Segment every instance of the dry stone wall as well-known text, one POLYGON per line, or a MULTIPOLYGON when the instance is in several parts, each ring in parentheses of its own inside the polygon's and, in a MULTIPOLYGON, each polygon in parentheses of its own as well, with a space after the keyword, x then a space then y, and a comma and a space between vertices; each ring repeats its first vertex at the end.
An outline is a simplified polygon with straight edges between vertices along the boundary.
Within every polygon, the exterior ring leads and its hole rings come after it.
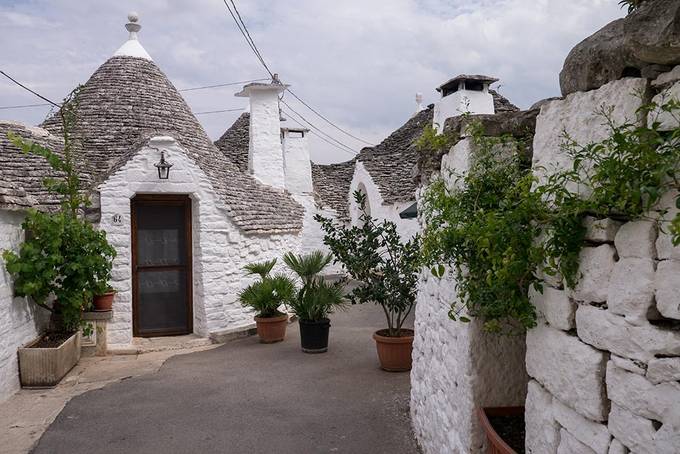
MULTIPOLYGON (((575 289, 565 289, 559 280, 548 280, 544 293, 532 292, 531 299, 539 313, 539 326, 527 333, 526 368, 530 378, 526 404, 526 452, 536 454, 565 453, 678 453, 680 448, 680 274, 680 248, 673 248, 665 225, 677 212, 674 193, 668 193, 657 208, 670 211, 660 219, 658 213, 650 213, 650 220, 623 223, 612 220, 588 220, 587 244, 580 254, 580 280, 575 289)), ((611 109, 613 120, 618 123, 647 121, 638 117, 637 110, 649 95, 647 81, 643 79, 622 79, 586 93, 578 92, 543 105, 537 121, 533 160, 535 171, 541 178, 551 171, 570 165, 567 155, 560 147, 562 131, 567 131, 580 145, 606 138, 609 128, 596 115, 602 108, 611 109)), ((653 99, 658 102, 680 92, 680 86, 677 82, 653 99)), ((663 127, 675 127, 674 119, 662 116, 663 127)), ((571 188, 585 194, 588 188, 571 188)))

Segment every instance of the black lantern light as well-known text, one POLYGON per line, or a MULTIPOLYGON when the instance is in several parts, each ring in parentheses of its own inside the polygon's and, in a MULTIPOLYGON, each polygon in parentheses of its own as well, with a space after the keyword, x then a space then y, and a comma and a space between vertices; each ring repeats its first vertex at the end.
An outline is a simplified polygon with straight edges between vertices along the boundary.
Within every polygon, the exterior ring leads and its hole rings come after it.
POLYGON ((158 169, 158 175, 159 179, 165 180, 169 178, 170 169, 173 165, 165 160, 165 156, 164 151, 161 151, 161 158, 159 162, 153 165, 158 169))

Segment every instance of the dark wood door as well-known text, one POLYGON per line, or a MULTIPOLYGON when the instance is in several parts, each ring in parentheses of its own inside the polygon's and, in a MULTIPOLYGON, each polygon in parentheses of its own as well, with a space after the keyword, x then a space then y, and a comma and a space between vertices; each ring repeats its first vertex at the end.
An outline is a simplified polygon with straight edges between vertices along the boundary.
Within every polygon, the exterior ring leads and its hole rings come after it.
POLYGON ((187 334, 192 332, 192 295, 191 212, 191 199, 187 196, 138 195, 132 201, 132 260, 133 282, 133 335, 142 337, 187 334))

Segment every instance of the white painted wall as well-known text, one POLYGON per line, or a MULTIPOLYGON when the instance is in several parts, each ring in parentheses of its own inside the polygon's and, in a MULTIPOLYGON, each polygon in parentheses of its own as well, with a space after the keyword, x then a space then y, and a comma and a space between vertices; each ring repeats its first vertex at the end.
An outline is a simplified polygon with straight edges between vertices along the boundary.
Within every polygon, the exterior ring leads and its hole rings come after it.
POLYGON ((433 118, 433 125, 439 133, 443 132, 444 126, 446 119, 467 113, 480 114, 495 114, 494 104, 492 95, 488 91, 488 87, 483 91, 460 90, 442 98, 435 104, 433 118))
POLYGON ((362 185, 366 192, 371 216, 376 219, 393 221, 397 226, 397 230, 403 239, 408 239, 420 231, 420 227, 417 219, 401 219, 398 214, 411 205, 414 201, 396 203, 391 205, 384 204, 383 199, 377 186, 363 164, 357 161, 350 189, 349 198, 350 202, 349 207, 350 217, 352 225, 359 225, 360 209, 353 197, 353 193, 362 185))
MULTIPOLYGON (((430 270, 423 270, 419 282, 415 318, 415 336, 413 350, 413 367, 411 373, 411 415, 415 434, 425 454, 483 452, 484 436, 475 412, 478 407, 523 405, 528 378, 524 368, 525 346, 523 336, 505 337, 485 333, 477 320, 467 324, 451 320, 448 316, 452 303, 458 304, 455 279, 450 274, 441 279, 432 276, 430 270)), ((442 160, 442 167, 458 174, 466 172, 474 149, 469 138, 457 143, 442 160)), ((448 184, 453 184, 451 172, 441 171, 448 184)))
POLYGON ((281 132, 279 102, 278 96, 284 89, 282 85, 266 84, 249 84, 237 96, 249 96, 250 104, 249 170, 254 177, 266 185, 282 189, 286 187, 285 183, 284 162, 281 140, 281 132))
POLYGON ((130 200, 136 193, 159 194, 187 194, 192 198, 193 250, 193 284, 194 332, 202 336, 225 329, 246 326, 252 322, 252 313, 241 307, 237 300, 238 291, 249 283, 243 276, 242 268, 246 263, 277 257, 287 250, 297 250, 300 240, 298 235, 245 235, 232 223, 221 199, 217 198, 208 179, 172 138, 155 138, 100 187, 101 218, 100 228, 106 231, 109 240, 119 253, 114 262, 112 286, 118 291, 114 301, 114 317, 107 330, 109 347, 128 346, 132 341, 131 244, 130 234, 131 222, 130 200), (173 164, 169 180, 159 180, 153 164, 159 160, 161 150, 165 151, 167 160, 173 164), (118 225, 113 223, 114 215, 121 215, 123 222, 118 225))
MULTIPOLYGON (((17 354, 17 348, 36 338, 45 326, 50 314, 24 298, 15 298, 11 279, 4 266, 4 262, 0 256, 0 402, 6 399, 20 388, 17 354)), ((11 250, 18 251, 20 245, 24 238, 24 234, 21 225, 24 215, 18 212, 0 210, 0 250, 11 250)))
POLYGON ((308 144, 308 132, 303 132, 304 136, 301 136, 299 131, 292 131, 285 129, 282 132, 282 144, 284 156, 284 168, 286 189, 293 194, 309 194, 313 192, 313 183, 312 179, 310 155, 308 144))

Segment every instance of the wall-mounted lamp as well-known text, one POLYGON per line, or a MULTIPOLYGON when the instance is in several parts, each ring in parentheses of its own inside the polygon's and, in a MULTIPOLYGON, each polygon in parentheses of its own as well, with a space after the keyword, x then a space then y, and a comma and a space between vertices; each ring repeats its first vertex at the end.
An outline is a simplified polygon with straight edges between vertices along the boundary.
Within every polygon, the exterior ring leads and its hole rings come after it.
POLYGON ((159 162, 153 165, 158 169, 158 175, 159 179, 165 180, 169 178, 170 169, 173 165, 165 160, 165 156, 164 151, 161 151, 161 158, 159 162))

